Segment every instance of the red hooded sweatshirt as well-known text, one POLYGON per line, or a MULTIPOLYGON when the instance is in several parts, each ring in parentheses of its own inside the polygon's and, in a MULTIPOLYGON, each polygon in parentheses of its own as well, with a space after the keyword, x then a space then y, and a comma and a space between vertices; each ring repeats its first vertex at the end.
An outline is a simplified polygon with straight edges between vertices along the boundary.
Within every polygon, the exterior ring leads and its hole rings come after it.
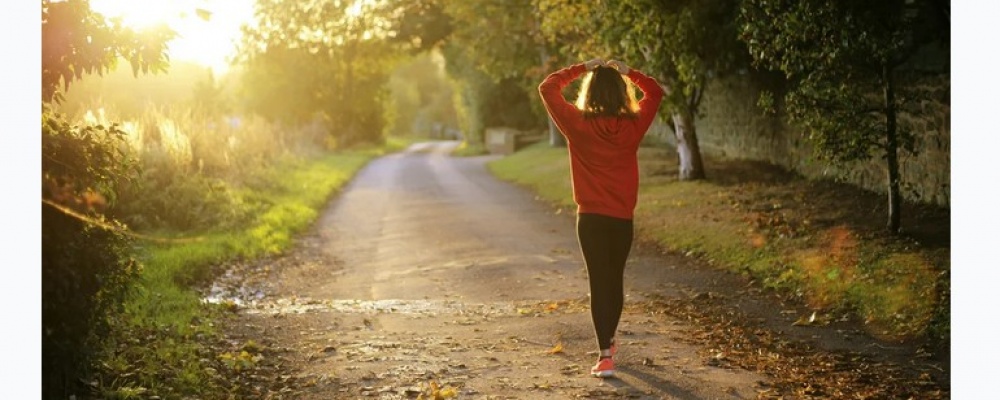
POLYGON ((637 199, 638 187, 637 151, 639 144, 652 122, 665 92, 655 80, 632 68, 627 76, 645 94, 638 104, 640 109, 637 118, 594 117, 586 119, 581 110, 563 98, 562 91, 568 84, 587 71, 582 62, 554 72, 545 78, 538 88, 548 113, 568 142, 574 200, 578 206, 577 213, 591 213, 632 220, 637 199))

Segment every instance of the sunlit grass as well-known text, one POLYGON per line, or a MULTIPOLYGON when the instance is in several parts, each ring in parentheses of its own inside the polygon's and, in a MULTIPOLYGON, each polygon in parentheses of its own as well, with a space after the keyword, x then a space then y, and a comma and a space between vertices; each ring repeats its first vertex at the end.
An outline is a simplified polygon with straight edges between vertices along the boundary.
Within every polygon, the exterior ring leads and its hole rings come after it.
POLYGON ((535 145, 527 148, 510 156, 488 164, 490 171, 498 177, 530 188, 539 194, 541 198, 560 207, 575 207, 572 197, 571 181, 569 175, 569 161, 565 149, 555 149, 540 145, 535 145))
POLYGON ((204 304, 194 287, 206 285, 219 270, 217 266, 228 261, 278 254, 291 246, 296 235, 309 227, 334 194, 370 159, 384 151, 370 149, 363 151, 328 155, 318 158, 289 160, 257 173, 251 185, 235 189, 243 196, 257 197, 258 202, 267 205, 257 218, 243 226, 222 231, 185 232, 176 234, 160 231, 151 234, 163 237, 175 236, 175 243, 153 243, 140 250, 144 266, 139 289, 126 304, 127 326, 119 326, 119 335, 129 336, 138 334, 156 339, 149 343, 143 342, 119 348, 106 357, 109 366, 141 362, 142 368, 123 367, 133 377, 106 388, 111 399, 135 386, 200 394, 219 388, 208 372, 215 357, 206 357, 206 349, 198 338, 217 334, 213 322, 221 311, 215 306, 204 304))
MULTIPOLYGON (((234 259, 248 259, 281 253, 291 245, 296 234, 308 227, 313 222, 332 194, 345 184, 373 155, 363 153, 347 153, 327 156, 311 161, 290 161, 261 173, 261 179, 252 187, 239 188, 244 196, 257 197, 267 206, 254 221, 240 228, 219 232, 208 231, 200 233, 187 232, 175 243, 153 245, 145 250, 143 281, 148 293, 139 297, 135 305, 137 314, 161 317, 164 306, 179 311, 183 308, 177 304, 190 304, 193 294, 188 286, 206 283, 212 275, 211 265, 234 259)), ((184 319, 190 312, 178 312, 182 317, 166 321, 180 330, 185 330, 184 319)))
MULTIPOLYGON (((801 299, 804 304, 823 312, 850 312, 864 322, 872 334, 889 338, 915 337, 931 330, 948 332, 947 321, 936 321, 943 326, 931 326, 942 306, 937 287, 941 278, 940 270, 948 266, 935 265, 932 259, 948 259, 911 246, 897 244, 890 239, 861 239, 860 233, 843 224, 826 227, 812 227, 807 223, 790 230, 790 222, 776 217, 786 214, 753 211, 738 200, 768 198, 774 194, 765 191, 769 185, 753 184, 724 185, 711 181, 681 182, 670 176, 645 174, 641 178, 639 200, 635 218, 637 234, 643 239, 655 242, 664 249, 700 258, 715 266, 746 275, 761 285, 801 299)), ((491 163, 488 167, 496 176, 529 187, 542 198, 559 207, 574 209, 566 150, 539 144, 491 163)), ((661 160, 644 157, 640 151, 640 171, 656 171, 661 160)))

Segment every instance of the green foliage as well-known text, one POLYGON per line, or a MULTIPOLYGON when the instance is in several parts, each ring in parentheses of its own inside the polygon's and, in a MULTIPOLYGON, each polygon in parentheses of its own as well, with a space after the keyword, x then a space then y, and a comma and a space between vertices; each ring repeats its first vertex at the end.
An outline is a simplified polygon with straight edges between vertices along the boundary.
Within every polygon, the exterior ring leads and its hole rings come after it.
POLYGON ((355 2, 304 1, 294 2, 269 0, 256 2, 257 25, 244 28, 243 40, 239 50, 239 61, 246 67, 243 79, 244 94, 250 110, 268 118, 295 127, 319 120, 329 130, 336 143, 343 146, 358 143, 381 143, 384 124, 384 85, 398 54, 399 48, 386 39, 389 34, 384 3, 361 2, 361 13, 352 14, 347 11, 355 2))
POLYGON ((119 57, 129 61, 134 74, 165 71, 168 65, 167 42, 175 36, 174 32, 164 25, 139 32, 123 27, 120 21, 106 19, 100 14, 92 12, 88 0, 68 0, 64 1, 42 0, 42 100, 49 101, 58 98, 57 93, 60 83, 64 90, 75 80, 81 78, 86 74, 102 74, 114 67, 119 57))
MULTIPOLYGON (((155 395, 163 398, 226 398, 226 391, 235 389, 239 382, 227 379, 224 371, 252 367, 253 358, 228 350, 214 348, 222 339, 211 325, 223 318, 218 307, 203 304, 199 294, 191 288, 207 285, 220 271, 219 266, 235 260, 247 260, 282 252, 290 246, 295 235, 308 227, 328 201, 367 161, 385 150, 376 149, 362 152, 343 153, 310 158, 286 159, 253 171, 253 177, 223 184, 226 191, 259 205, 253 218, 205 232, 184 232, 184 237, 172 242, 142 243, 143 268, 140 283, 125 302, 126 312, 117 319, 114 331, 106 339, 106 347, 93 377, 103 398, 125 398, 141 393, 143 399, 155 395)), ((256 354, 253 344, 247 344, 243 350, 256 354)), ((160 237, 169 237, 167 232, 158 232, 160 237)))
POLYGON ((495 1, 489 0, 442 0, 445 13, 458 23, 453 23, 453 31, 447 39, 448 45, 460 47, 467 52, 469 59, 475 67, 497 81, 507 78, 521 79, 533 89, 541 79, 540 71, 534 71, 536 76, 526 76, 528 72, 535 70, 541 64, 540 51, 545 44, 537 28, 538 23, 532 0, 495 1))
POLYGON ((168 170, 162 171, 148 170, 137 180, 138 184, 124 191, 122 204, 114 211, 134 229, 144 230, 193 231, 203 230, 210 227, 219 228, 227 228, 249 221, 263 205, 253 199, 244 197, 237 193, 221 179, 198 174, 184 176, 168 170))
POLYGON ((548 45, 538 30, 539 20, 532 1, 526 0, 499 2, 485 0, 467 1, 445 0, 440 2, 445 14, 457 23, 452 23, 453 30, 444 40, 443 50, 449 75, 458 81, 457 107, 460 111, 460 123, 468 141, 475 146, 482 144, 484 129, 489 126, 506 126, 524 130, 539 129, 545 126, 546 117, 537 92, 537 84, 549 71, 546 64, 550 57, 548 45))
MULTIPOLYGON (((207 343, 216 342, 222 339, 210 325, 210 320, 219 318, 218 313, 204 305, 199 305, 197 296, 191 296, 190 302, 193 317, 176 323, 185 327, 181 331, 172 326, 150 318, 140 321, 133 316, 117 320, 114 332, 104 339, 107 344, 91 380, 95 398, 114 399, 146 399, 158 395, 162 398, 197 395, 202 398, 221 398, 225 381, 212 371, 223 368, 221 364, 213 362, 214 353, 207 343)), ((184 314, 174 310, 164 308, 159 319, 178 318, 184 314)), ((166 298, 173 296, 173 292, 165 292, 161 297, 166 298)))
POLYGON ((443 50, 449 74, 455 79, 455 91, 454 100, 459 126, 464 133, 466 140, 475 146, 484 145, 484 128, 492 126, 504 126, 524 130, 539 129, 545 121, 540 115, 538 109, 533 107, 532 99, 537 98, 535 88, 528 92, 520 79, 508 78, 497 81, 478 68, 474 60, 467 58, 465 49, 450 43, 443 50))
POLYGON ((145 32, 135 32, 92 12, 86 0, 49 1, 42 0, 42 107, 41 132, 42 150, 42 321, 42 398, 65 398, 80 391, 79 382, 88 372, 88 367, 101 346, 100 338, 108 332, 112 321, 121 313, 123 301, 133 286, 140 265, 131 255, 132 242, 119 222, 105 218, 101 213, 106 206, 115 202, 119 188, 135 176, 135 164, 126 153, 125 133, 116 125, 96 125, 74 126, 52 111, 47 103, 61 98, 58 92, 86 74, 102 74, 114 67, 119 58, 125 58, 132 66, 133 74, 162 71, 166 66, 166 43, 174 34, 164 26, 145 32))
MULTIPOLYGON (((125 142, 118 147, 136 159, 141 168, 133 183, 118 188, 115 201, 108 210, 110 214, 140 231, 199 231, 211 228, 225 228, 248 221, 263 204, 261 199, 245 196, 232 188, 234 184, 254 179, 259 170, 267 168, 283 158, 315 154, 322 135, 314 129, 283 130, 257 118, 210 116, 184 106, 180 105, 161 107, 145 107, 142 115, 135 119, 123 119, 119 126, 125 142)), ((83 119, 92 124, 110 124, 108 120, 119 120, 116 109, 109 107, 83 119)))
POLYGON ((131 158, 126 150, 125 133, 117 126, 92 125, 78 126, 72 125, 47 107, 43 107, 42 121, 42 170, 43 198, 50 199, 62 205, 72 206, 89 205, 95 195, 113 199, 116 189, 130 181, 138 171, 135 160, 131 158))
MULTIPOLYGON (((605 40, 600 32, 614 22, 609 21, 606 4, 599 2, 589 2, 569 0, 536 0, 535 3, 540 15, 539 31, 542 36, 554 49, 554 56, 546 70, 552 70, 566 64, 599 57, 608 58, 625 56, 615 54, 614 45, 605 40)), ((634 62, 626 59, 627 62, 634 62)))
POLYGON ((106 206, 106 199, 114 197, 115 189, 130 180, 135 174, 134 164, 122 150, 121 132, 114 126, 72 126, 57 115, 45 109, 42 116, 43 188, 42 198, 58 205, 42 204, 42 330, 43 398, 63 398, 76 391, 78 379, 86 374, 87 366, 99 348, 98 339, 109 331, 109 321, 121 312, 123 301, 131 289, 140 266, 131 255, 132 239, 123 233, 124 226, 113 220, 107 220, 96 211, 106 206), (76 215, 69 215, 65 209, 71 209, 76 215), (91 221, 81 219, 82 214, 91 221))
POLYGON ((747 43, 756 65, 781 70, 797 84, 786 95, 785 108, 792 120, 804 124, 821 157, 838 161, 849 161, 867 158, 884 136, 885 122, 873 109, 879 110, 882 69, 891 46, 885 31, 880 31, 877 19, 894 17, 861 11, 859 7, 879 9, 866 2, 836 2, 822 0, 777 2, 746 1, 739 18, 743 25, 742 36, 747 43))
POLYGON ((619 59, 653 77, 667 90, 661 106, 668 112, 658 114, 663 120, 670 122, 677 139, 680 166, 679 175, 680 180, 694 180, 706 178, 696 134, 695 120, 699 115, 700 104, 709 80, 741 70, 747 65, 745 52, 736 37, 735 15, 739 0, 689 0, 668 2, 649 0, 614 0, 584 3, 567 0, 538 0, 539 8, 543 11, 541 27, 543 35, 554 41, 563 40, 561 51, 576 60, 598 57, 619 59))
MULTIPOLYGON (((793 83, 785 98, 785 109, 792 120, 806 127, 820 157, 837 162, 861 160, 890 151, 887 134, 890 109, 897 110, 905 102, 915 100, 918 96, 904 85, 894 86, 899 99, 891 104, 886 103, 884 91, 904 64, 919 48, 935 38, 927 33, 943 23, 934 17, 940 17, 927 1, 887 1, 876 4, 863 1, 762 1, 752 0, 744 3, 740 16, 741 34, 757 66, 782 71, 793 83)), ((897 131, 901 150, 913 151, 913 134, 908 128, 897 131)))
POLYGON ((495 87, 495 83, 484 73, 478 70, 466 56, 464 51, 456 46, 444 46, 443 51, 444 56, 447 61, 446 70, 450 76, 455 79, 453 101, 457 114, 458 124, 464 135, 465 141, 477 145, 483 145, 485 140, 485 102, 487 98, 487 93, 495 87))
POLYGON ((899 118, 908 103, 926 100, 916 86, 906 84, 926 72, 910 62, 920 50, 934 43, 947 46, 948 11, 941 8, 942 2, 903 0, 893 0, 874 3, 858 0, 845 1, 823 0, 792 1, 748 0, 743 3, 739 17, 742 37, 756 66, 783 72, 792 83, 785 97, 784 108, 791 120, 803 126, 814 145, 817 157, 839 163, 866 160, 877 155, 885 159, 888 171, 887 190, 890 205, 888 228, 895 233, 899 229, 900 183, 898 151, 914 152, 914 134, 899 118))
POLYGON ((540 0, 540 8, 544 10, 542 28, 544 34, 552 40, 558 40, 563 44, 562 51, 579 60, 595 57, 618 58, 656 78, 660 83, 670 88, 663 104, 667 109, 696 115, 701 95, 707 80, 743 68, 747 63, 742 44, 736 38, 735 16, 738 9, 736 0, 726 0, 666 2, 647 0, 616 0, 597 3, 582 4, 565 0, 540 0))
POLYGON ((453 101, 453 84, 445 74, 443 57, 436 51, 416 55, 410 62, 402 63, 391 75, 388 85, 389 97, 387 107, 390 114, 387 120, 386 135, 432 137, 440 137, 445 128, 456 129, 458 124, 456 112, 453 101))
POLYGON ((389 3, 396 9, 395 13, 398 17, 393 22, 396 34, 392 37, 393 41, 402 43, 410 48, 412 52, 423 52, 436 48, 451 34, 454 29, 451 18, 445 13, 440 0, 390 0, 389 3))

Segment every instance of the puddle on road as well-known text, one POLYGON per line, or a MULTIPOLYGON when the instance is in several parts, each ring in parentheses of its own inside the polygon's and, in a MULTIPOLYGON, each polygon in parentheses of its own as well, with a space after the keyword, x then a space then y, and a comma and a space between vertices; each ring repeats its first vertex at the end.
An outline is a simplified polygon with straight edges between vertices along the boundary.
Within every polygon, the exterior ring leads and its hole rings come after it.
POLYGON ((237 274, 232 270, 227 270, 225 274, 218 278, 207 291, 203 293, 203 303, 216 304, 231 303, 241 307, 261 301, 266 297, 264 283, 252 284, 244 276, 237 274))
POLYGON ((585 299, 580 299, 553 301, 513 301, 482 303, 469 303, 453 300, 387 299, 379 300, 335 299, 283 298, 263 300, 251 295, 249 300, 246 298, 213 297, 203 299, 204 302, 217 304, 226 303, 234 305, 242 313, 270 315, 331 312, 349 314, 395 314, 425 316, 431 316, 445 314, 474 316, 491 316, 510 315, 533 316, 558 312, 581 312, 586 310, 585 299))
POLYGON ((535 315, 556 312, 578 312, 584 309, 583 305, 587 302, 587 298, 566 300, 530 300, 471 303, 456 300, 404 299, 365 300, 353 299, 317 299, 293 297, 287 298, 276 298, 271 295, 272 285, 266 280, 252 273, 251 279, 247 279, 245 270, 240 273, 230 270, 212 284, 210 288, 204 291, 202 301, 209 304, 225 304, 247 314, 294 314, 328 312, 352 314, 400 314, 422 316, 430 316, 444 314, 477 316, 504 315, 535 315))
POLYGON ((400 299, 378 300, 336 300, 294 299, 283 298, 266 302, 256 302, 241 305, 242 311, 251 314, 280 314, 287 313, 291 314, 315 312, 332 312, 356 314, 380 314, 385 313, 419 315, 454 314, 508 314, 516 312, 518 308, 516 304, 510 302, 473 304, 450 300, 404 300, 400 299))

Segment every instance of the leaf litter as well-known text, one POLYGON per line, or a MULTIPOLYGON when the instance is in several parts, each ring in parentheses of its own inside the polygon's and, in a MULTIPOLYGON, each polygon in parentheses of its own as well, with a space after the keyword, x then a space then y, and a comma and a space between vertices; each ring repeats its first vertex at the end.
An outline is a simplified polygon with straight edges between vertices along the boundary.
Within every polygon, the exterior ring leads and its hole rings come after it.
MULTIPOLYGON (((920 367, 876 360, 871 356, 853 351, 830 351, 817 348, 814 344, 790 339, 722 305, 710 296, 695 296, 685 299, 654 296, 642 305, 648 313, 690 322, 693 331, 677 339, 702 347, 700 352, 707 366, 722 368, 739 368, 762 373, 771 379, 767 382, 758 382, 758 399, 936 399, 950 399, 949 383, 938 381, 920 367)), ((814 313, 798 319, 794 325, 811 326, 827 325, 828 319, 814 313)))

